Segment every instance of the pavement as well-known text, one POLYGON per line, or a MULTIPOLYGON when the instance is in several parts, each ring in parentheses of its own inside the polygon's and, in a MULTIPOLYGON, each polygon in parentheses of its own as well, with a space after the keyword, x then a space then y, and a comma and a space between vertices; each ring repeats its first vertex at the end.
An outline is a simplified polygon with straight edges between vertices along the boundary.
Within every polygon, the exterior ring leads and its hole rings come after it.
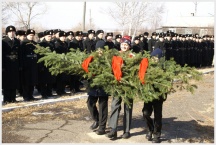
MULTIPOLYGON (((66 89, 66 93, 68 93, 64 96, 58 96, 54 91, 52 96, 47 99, 42 99, 42 96, 38 93, 36 89, 35 89, 33 94, 34 98, 39 99, 35 101, 24 102, 22 96, 17 96, 16 100, 19 102, 17 103, 2 104, 2 112, 8 112, 18 108, 22 108, 32 106, 42 105, 56 103, 56 102, 73 101, 88 97, 87 93, 85 91, 76 93, 74 95, 70 95, 70 91, 66 89)), ((202 72, 204 75, 210 73, 214 72, 214 67, 209 67, 211 68, 198 69, 198 71, 202 72)))

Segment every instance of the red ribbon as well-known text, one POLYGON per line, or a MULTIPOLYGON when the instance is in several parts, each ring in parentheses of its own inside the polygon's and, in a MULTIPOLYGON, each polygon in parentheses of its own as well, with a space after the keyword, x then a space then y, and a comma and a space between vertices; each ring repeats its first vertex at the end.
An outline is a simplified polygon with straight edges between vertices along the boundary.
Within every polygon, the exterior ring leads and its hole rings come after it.
POLYGON ((82 67, 86 73, 90 72, 88 70, 89 63, 92 61, 93 57, 94 56, 90 56, 84 60, 82 64, 82 67))
POLYGON ((140 64, 139 74, 139 78, 143 85, 145 82, 144 81, 145 75, 148 65, 148 59, 147 58, 143 58, 140 64))
POLYGON ((120 81, 120 80, 122 76, 121 67, 123 63, 123 59, 121 57, 117 56, 113 56, 112 61, 112 68, 114 75, 116 79, 116 80, 120 81))

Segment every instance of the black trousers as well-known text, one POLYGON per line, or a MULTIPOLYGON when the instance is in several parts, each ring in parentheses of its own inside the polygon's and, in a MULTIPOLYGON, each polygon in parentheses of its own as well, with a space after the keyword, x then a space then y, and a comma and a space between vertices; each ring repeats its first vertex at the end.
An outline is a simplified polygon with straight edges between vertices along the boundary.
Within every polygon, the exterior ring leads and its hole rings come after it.
POLYGON ((153 132, 154 135, 160 137, 162 125, 162 112, 163 100, 154 100, 154 101, 147 103, 144 102, 144 106, 142 110, 143 114, 143 116, 146 122, 149 129, 149 131, 153 132), (154 109, 154 121, 151 117, 151 115, 153 111, 154 109))
POLYGON ((91 115, 94 121, 98 121, 99 123, 99 128, 100 130, 104 130, 106 128, 106 124, 108 115, 108 96, 89 96, 87 101, 87 105, 91 115), (96 104, 98 100, 99 106, 99 112, 96 105, 96 104))
POLYGON ((3 89, 3 95, 4 99, 3 102, 15 102, 16 100, 16 89, 3 89))
POLYGON ((34 86, 32 85, 22 85, 23 91, 23 97, 25 101, 29 101, 33 99, 34 99, 33 96, 34 86))
POLYGON ((52 96, 52 85, 54 84, 48 84, 40 83, 39 86, 41 93, 42 97, 51 96, 52 96))
POLYGON ((74 90, 73 89, 76 91, 77 91, 81 90, 79 89, 80 85, 80 80, 79 82, 80 77, 77 75, 71 75, 70 78, 70 90, 74 90))

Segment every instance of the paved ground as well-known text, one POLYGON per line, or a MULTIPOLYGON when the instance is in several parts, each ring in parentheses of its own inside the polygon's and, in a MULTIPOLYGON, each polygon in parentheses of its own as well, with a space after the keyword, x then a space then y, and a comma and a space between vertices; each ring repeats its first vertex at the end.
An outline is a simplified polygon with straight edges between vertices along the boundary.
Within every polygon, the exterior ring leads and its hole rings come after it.
MULTIPOLYGON (((118 140, 113 141, 102 135, 96 135, 92 130, 88 129, 92 122, 86 104, 86 93, 81 93, 73 96, 57 97, 44 100, 40 100, 32 102, 19 102, 21 103, 3 105, 2 108, 3 113, 2 116, 3 131, 2 139, 3 143, 151 143, 144 138, 147 130, 144 120, 143 121, 141 111, 143 106, 143 102, 134 102, 132 126, 131 133, 132 137, 129 139, 121 139, 122 131, 122 120, 123 110, 121 111, 119 123, 118 140), (24 114, 28 109, 32 111, 29 113, 24 114), (17 114, 17 117, 12 116, 17 114)), ((207 143, 214 143, 214 74, 212 73, 213 69, 208 69, 202 70, 204 74, 204 79, 198 83, 198 88, 193 95, 185 91, 179 92, 169 95, 167 100, 164 104, 163 109, 163 118, 162 143, 187 143, 194 142, 198 143, 202 142, 207 143)), ((109 106, 110 106, 111 98, 109 100, 109 106)), ((41 98, 37 94, 36 97, 41 98)), ((110 114, 110 107, 109 111, 110 114)))

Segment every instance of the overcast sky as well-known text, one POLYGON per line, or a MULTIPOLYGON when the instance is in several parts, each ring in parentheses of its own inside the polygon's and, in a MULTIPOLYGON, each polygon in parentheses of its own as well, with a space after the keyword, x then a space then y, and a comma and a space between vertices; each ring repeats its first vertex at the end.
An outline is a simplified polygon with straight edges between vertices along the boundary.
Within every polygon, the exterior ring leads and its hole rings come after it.
MULTIPOLYGON (((82 23, 83 12, 83 8, 84 2, 46 2, 48 9, 47 13, 34 22, 40 24, 44 27, 47 27, 47 29, 52 29, 59 28, 63 30, 66 29, 70 29, 76 26, 78 25, 76 24, 82 23)), ((106 14, 104 10, 108 7, 112 7, 113 6, 113 2, 87 2, 86 5, 86 23, 89 23, 90 13, 90 8, 91 10, 91 14, 92 20, 94 24, 102 29, 106 30, 109 29, 111 30, 119 27, 115 21, 112 21, 111 17, 107 14, 106 14)), ((194 2, 163 2, 165 7, 165 12, 163 16, 162 24, 169 20, 170 18, 174 17, 185 16, 189 16, 194 12, 195 8, 194 2)), ((197 11, 197 15, 200 16, 210 16, 214 15, 214 2, 198 2, 197 11)))

